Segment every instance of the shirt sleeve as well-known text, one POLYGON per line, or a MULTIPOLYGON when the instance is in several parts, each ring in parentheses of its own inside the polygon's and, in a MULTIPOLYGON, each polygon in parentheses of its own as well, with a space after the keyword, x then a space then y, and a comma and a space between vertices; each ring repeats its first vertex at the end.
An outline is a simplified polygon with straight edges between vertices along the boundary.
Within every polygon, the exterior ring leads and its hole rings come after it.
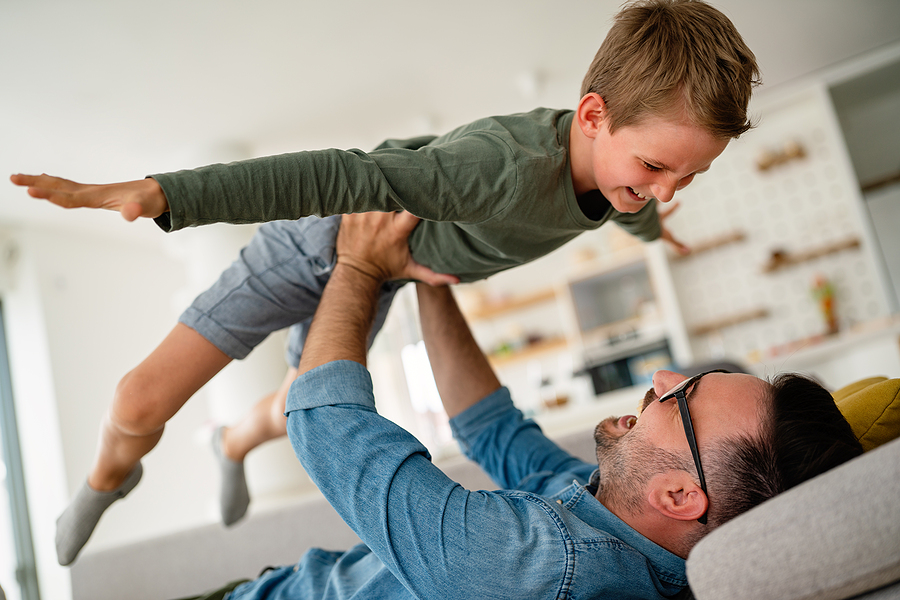
MULTIPOLYGON (((589 464, 571 455, 547 437, 534 420, 526 419, 514 405, 507 388, 504 387, 452 419, 451 428, 465 455, 479 464, 482 468, 501 488, 522 490, 544 495, 551 495, 560 490, 548 488, 559 480, 556 476, 564 474, 585 478, 596 468, 596 464, 589 464)), ((564 485, 571 484, 573 477, 563 477, 564 485)))
POLYGON ((656 201, 651 201, 639 211, 636 213, 621 213, 615 210, 610 218, 630 234, 634 235, 647 242, 658 239, 661 235, 662 231, 658 213, 656 201))
POLYGON ((333 149, 292 153, 151 176, 159 183, 167 197, 170 211, 156 221, 166 231, 218 222, 255 223, 277 220, 291 220, 310 215, 322 216, 360 212, 406 210, 423 219, 434 221, 476 222, 489 218, 507 206, 517 187, 514 150, 503 137, 491 131, 476 131, 455 139, 413 150, 401 147, 383 147, 372 152, 333 149))
POLYGON ((560 534, 559 518, 545 502, 520 492, 469 491, 453 481, 431 463, 426 448, 408 432, 376 414, 370 376, 364 366, 351 361, 334 361, 303 374, 292 384, 286 403, 287 431, 295 451, 313 481, 346 522, 387 567, 417 598, 457 598, 462 585, 469 597, 520 598, 525 596, 553 598, 559 596, 567 566, 566 539, 560 534))

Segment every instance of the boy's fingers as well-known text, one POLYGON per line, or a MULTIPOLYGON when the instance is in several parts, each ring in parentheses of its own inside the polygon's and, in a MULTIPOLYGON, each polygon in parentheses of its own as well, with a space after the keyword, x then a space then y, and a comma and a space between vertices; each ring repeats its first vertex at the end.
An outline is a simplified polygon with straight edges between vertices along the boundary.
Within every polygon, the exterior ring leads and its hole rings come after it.
POLYGON ((43 199, 47 199, 47 197, 51 191, 40 188, 29 186, 26 190, 27 194, 35 198, 43 199))
POLYGON ((9 178, 14 184, 27 187, 26 193, 35 198, 47 200, 54 204, 67 208, 80 205, 74 196, 78 190, 87 186, 69 180, 44 174, 36 175, 15 174, 9 178))
POLYGON ((36 185, 39 180, 40 176, 23 174, 19 173, 20 174, 14 174, 10 176, 11 182, 17 185, 22 186, 32 186, 36 185))
POLYGON ((691 248, 684 244, 674 237, 668 229, 664 228, 661 238, 672 246, 680 255, 686 255, 691 253, 691 248))
POLYGON ((48 175, 45 173, 40 175, 34 175, 16 174, 10 177, 11 181, 17 185, 37 188, 49 190, 63 190, 70 191, 80 184, 61 178, 48 175))
POLYGON ((51 188, 33 186, 29 186, 26 191, 28 195, 34 198, 45 200, 57 205, 65 207, 69 207, 70 201, 70 195, 65 193, 61 193, 51 188))

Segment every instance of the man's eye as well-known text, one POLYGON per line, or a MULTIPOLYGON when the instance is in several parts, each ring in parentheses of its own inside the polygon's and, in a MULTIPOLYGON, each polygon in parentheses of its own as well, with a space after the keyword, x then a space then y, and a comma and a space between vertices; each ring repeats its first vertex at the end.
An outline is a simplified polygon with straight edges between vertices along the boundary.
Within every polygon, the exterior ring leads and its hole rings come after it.
POLYGON ((662 170, 660 169, 662 168, 658 167, 646 162, 643 162, 644 167, 650 171, 655 172, 662 170))

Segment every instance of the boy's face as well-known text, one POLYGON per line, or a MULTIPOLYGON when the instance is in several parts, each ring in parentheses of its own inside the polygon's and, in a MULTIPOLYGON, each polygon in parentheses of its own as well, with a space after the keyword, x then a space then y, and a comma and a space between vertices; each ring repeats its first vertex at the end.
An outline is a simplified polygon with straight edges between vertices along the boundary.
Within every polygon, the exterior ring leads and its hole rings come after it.
POLYGON ((589 173, 585 173, 617 211, 629 213, 637 212, 655 198, 663 202, 671 202, 676 191, 686 187, 693 179, 695 175, 706 171, 727 146, 728 140, 716 138, 701 128, 685 122, 657 117, 646 117, 636 125, 621 127, 613 134, 609 133, 608 120, 600 116, 587 134, 591 141, 589 173))

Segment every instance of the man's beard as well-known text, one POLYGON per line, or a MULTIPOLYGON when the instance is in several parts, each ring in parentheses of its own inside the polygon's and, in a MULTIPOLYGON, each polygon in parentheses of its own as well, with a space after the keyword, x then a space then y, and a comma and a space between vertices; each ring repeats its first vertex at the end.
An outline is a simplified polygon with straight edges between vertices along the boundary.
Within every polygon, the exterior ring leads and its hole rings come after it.
POLYGON ((600 474, 596 497, 608 508, 618 513, 622 510, 633 513, 639 509, 643 500, 643 492, 649 479, 648 471, 646 443, 631 430, 622 434, 616 434, 606 427, 619 419, 611 417, 601 422, 595 429, 594 435, 600 474))
MULTIPOLYGON (((612 426, 618 419, 613 416, 600 422, 595 429, 594 436, 600 473, 596 497, 608 508, 621 515, 621 510, 633 514, 639 511, 644 503, 647 486, 654 474, 680 467, 680 460, 677 455, 657 448, 645 440, 640 430, 630 429, 620 434, 612 426)), ((659 399, 652 387, 645 396, 640 407, 640 411, 659 399)))

